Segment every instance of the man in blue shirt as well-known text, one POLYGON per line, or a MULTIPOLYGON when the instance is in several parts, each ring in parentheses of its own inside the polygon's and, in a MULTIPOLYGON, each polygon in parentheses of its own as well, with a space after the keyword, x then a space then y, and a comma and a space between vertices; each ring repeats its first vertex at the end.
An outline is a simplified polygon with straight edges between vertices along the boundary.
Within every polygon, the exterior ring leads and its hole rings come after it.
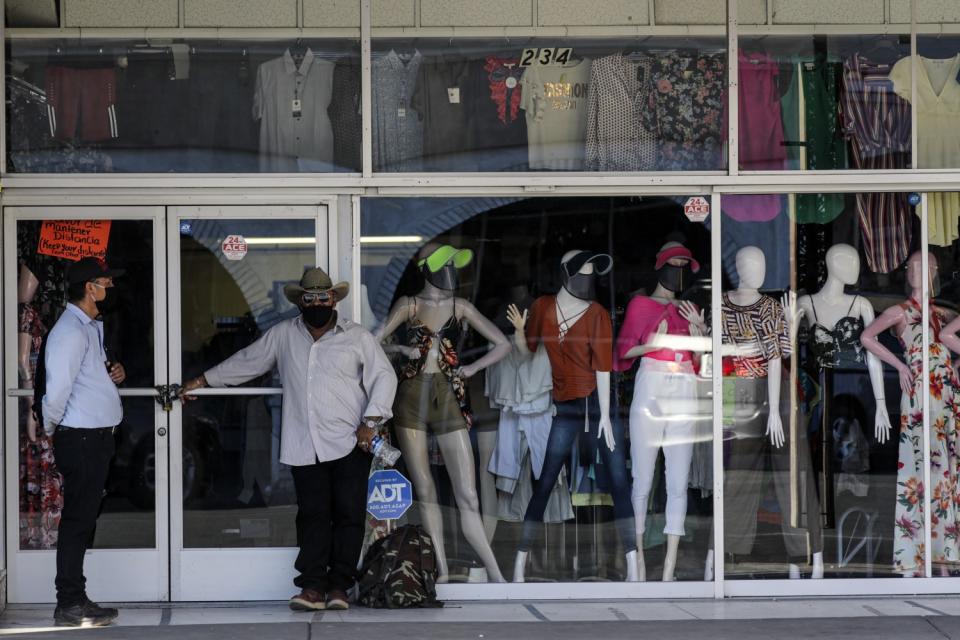
POLYGON ((53 437, 56 465, 63 477, 63 506, 58 535, 55 584, 57 593, 57 605, 54 615, 56 624, 70 626, 105 626, 117 618, 118 610, 101 607, 87 598, 83 570, 84 553, 92 540, 110 466, 115 450, 114 432, 122 417, 122 405, 117 387, 126 377, 122 365, 108 361, 103 341, 103 325, 98 308, 112 293, 113 278, 123 274, 122 270, 110 269, 102 259, 88 257, 71 264, 66 271, 69 303, 46 339, 45 355, 46 389, 42 401, 43 427, 53 437))

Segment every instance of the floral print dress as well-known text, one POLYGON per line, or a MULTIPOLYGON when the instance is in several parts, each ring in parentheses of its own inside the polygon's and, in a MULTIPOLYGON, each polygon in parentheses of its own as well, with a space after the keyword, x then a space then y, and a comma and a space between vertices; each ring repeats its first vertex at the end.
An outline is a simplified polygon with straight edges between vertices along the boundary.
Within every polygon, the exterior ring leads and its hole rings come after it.
MULTIPOLYGON (((942 310, 933 306, 931 313, 930 373, 929 377, 931 440, 931 482, 934 488, 931 495, 932 559, 935 566, 960 562, 960 497, 958 493, 957 476, 960 465, 957 425, 960 412, 960 383, 952 364, 949 350, 939 342, 939 331, 946 319, 942 310)), ((903 306, 906 313, 906 327, 900 337, 907 360, 917 382, 911 393, 902 395, 894 540, 894 568, 899 573, 922 575, 924 570, 924 511, 923 400, 924 389, 922 370, 922 318, 920 304, 912 298, 903 306)))

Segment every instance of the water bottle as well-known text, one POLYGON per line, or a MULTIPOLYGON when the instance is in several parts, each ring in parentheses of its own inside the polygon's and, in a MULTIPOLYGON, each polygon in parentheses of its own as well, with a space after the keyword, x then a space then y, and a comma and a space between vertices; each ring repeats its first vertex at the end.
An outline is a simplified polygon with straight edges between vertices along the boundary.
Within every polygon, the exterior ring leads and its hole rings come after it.
POLYGON ((374 457, 383 463, 386 467, 393 467, 401 456, 401 451, 391 445, 379 434, 372 439, 370 449, 374 457))

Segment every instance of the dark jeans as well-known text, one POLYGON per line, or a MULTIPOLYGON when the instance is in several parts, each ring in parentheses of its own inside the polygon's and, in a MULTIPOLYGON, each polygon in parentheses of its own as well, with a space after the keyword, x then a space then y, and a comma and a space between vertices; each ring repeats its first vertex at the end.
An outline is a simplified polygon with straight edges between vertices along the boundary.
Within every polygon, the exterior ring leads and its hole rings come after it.
MULTIPOLYGON (((585 414, 589 413, 590 432, 582 435, 596 439, 600 416, 597 392, 585 398, 555 403, 557 411, 551 426, 544 463, 540 477, 534 483, 532 496, 526 510, 519 550, 528 551, 532 543, 538 524, 542 522, 547 503, 563 466, 569 459, 578 435, 584 431, 585 414)), ((614 506, 614 515, 619 536, 626 552, 636 550, 635 522, 625 455, 627 450, 622 421, 613 420, 615 450, 611 452, 602 438, 597 442, 601 460, 609 477, 614 506)))
POLYGON ((298 587, 323 592, 334 589, 347 590, 355 583, 364 532, 368 478, 372 457, 355 447, 350 454, 337 460, 291 467, 297 495, 298 511, 296 519, 297 540, 300 550, 294 566, 300 574, 293 582, 298 587))
POLYGON ((112 458, 115 452, 115 442, 112 429, 68 429, 58 428, 54 436, 54 450, 56 465, 63 478, 63 507, 59 525, 56 561, 57 572, 55 582, 58 605, 71 606, 82 603, 85 596, 86 579, 83 574, 83 564, 85 552, 92 543, 112 458))

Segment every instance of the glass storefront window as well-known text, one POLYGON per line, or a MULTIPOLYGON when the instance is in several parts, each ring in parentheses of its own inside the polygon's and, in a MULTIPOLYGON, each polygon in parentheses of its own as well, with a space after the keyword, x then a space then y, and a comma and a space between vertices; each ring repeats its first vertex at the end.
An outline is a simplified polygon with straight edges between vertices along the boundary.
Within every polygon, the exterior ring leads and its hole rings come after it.
POLYGON ((726 44, 724 38, 652 38, 623 41, 574 39, 558 40, 536 39, 500 42, 459 40, 375 41, 372 65, 373 109, 373 168, 383 172, 559 171, 649 172, 654 171, 717 171, 726 168, 726 44))
POLYGON ((800 578, 894 577, 924 570, 921 551, 918 567, 916 541, 923 542, 922 452, 917 472, 902 449, 922 434, 922 395, 901 393, 900 368, 917 367, 922 351, 920 321, 888 323, 888 318, 919 314, 919 307, 904 301, 914 274, 911 257, 920 247, 919 221, 907 193, 740 195, 723 197, 722 243, 724 252, 723 341, 725 575, 732 579, 781 577, 800 578), (770 205, 780 199, 778 216, 764 222, 742 217, 742 210, 770 205), (824 203, 837 204, 834 217, 808 216, 806 212, 825 209, 824 203), (910 509, 914 520, 904 522, 902 510, 910 509))
POLYGON ((355 172, 360 170, 360 85, 359 48, 353 40, 322 40, 275 42, 179 40, 162 44, 123 40, 70 42, 34 40, 9 40, 6 79, 9 173, 156 173, 355 172))
POLYGON ((710 348, 710 234, 706 226, 683 215, 687 197, 599 198, 370 198, 362 201, 361 234, 362 323, 374 330, 394 360, 400 379, 391 428, 402 455, 399 468, 413 480, 416 506, 405 516, 424 525, 436 543, 442 576, 451 581, 511 579, 531 581, 626 580, 700 580, 712 530, 712 422, 710 348))

